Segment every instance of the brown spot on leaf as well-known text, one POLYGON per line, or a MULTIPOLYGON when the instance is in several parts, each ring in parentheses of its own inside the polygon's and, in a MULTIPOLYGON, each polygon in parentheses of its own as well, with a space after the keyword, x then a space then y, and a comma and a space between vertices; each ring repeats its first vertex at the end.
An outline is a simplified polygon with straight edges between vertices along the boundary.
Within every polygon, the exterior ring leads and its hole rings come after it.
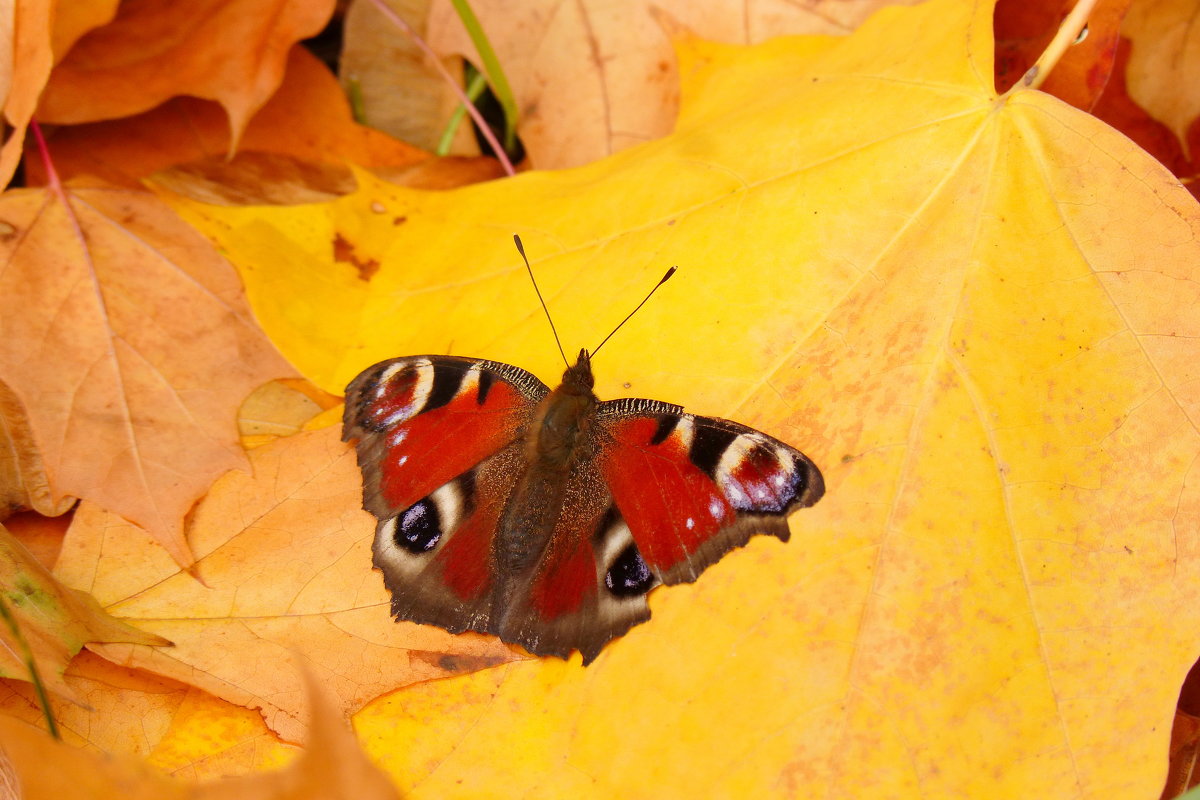
POLYGON ((368 281, 378 272, 380 265, 376 258, 362 259, 356 254, 353 244, 339 233, 335 238, 333 245, 335 261, 351 264, 358 271, 360 280, 368 281))

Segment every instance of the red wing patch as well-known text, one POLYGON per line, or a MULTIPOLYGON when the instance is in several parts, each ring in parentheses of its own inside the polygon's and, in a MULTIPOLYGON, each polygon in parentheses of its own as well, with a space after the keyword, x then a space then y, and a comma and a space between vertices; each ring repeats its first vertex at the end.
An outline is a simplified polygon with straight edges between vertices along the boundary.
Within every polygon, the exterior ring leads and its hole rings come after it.
POLYGON ((713 480, 690 460, 687 448, 679 436, 671 436, 659 444, 650 444, 658 428, 657 419, 643 417, 617 420, 609 427, 617 445, 607 449, 601 457, 601 471, 645 561, 654 571, 665 571, 682 561, 710 537, 736 519, 736 513, 713 480))
POLYGON ((645 562, 659 575, 693 575, 731 547, 741 545, 755 532, 770 533, 787 540, 786 515, 793 509, 815 503, 824 491, 820 473, 802 453, 764 434, 730 421, 683 414, 681 409, 653 401, 625 400, 602 404, 602 422, 609 436, 601 449, 600 470, 645 562), (760 529, 751 521, 737 525, 744 514, 763 521, 760 529), (684 574, 674 570, 685 562, 689 562, 684 574))

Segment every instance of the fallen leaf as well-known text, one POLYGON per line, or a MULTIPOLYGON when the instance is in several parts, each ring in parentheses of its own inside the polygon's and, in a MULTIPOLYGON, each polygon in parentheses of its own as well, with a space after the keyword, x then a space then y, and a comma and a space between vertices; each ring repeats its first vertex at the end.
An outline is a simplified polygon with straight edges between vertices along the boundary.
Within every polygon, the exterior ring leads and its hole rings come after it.
POLYGON ((124 647, 92 649, 109 659, 189 683, 233 703, 261 710, 268 725, 288 741, 300 740, 305 695, 297 673, 278 667, 295 651, 312 667, 346 713, 398 686, 498 664, 516 657, 509 649, 490 637, 455 637, 437 628, 392 623, 382 577, 370 567, 374 520, 361 509, 361 484, 353 450, 340 441, 337 427, 286 437, 250 452, 254 475, 234 471, 221 478, 193 511, 189 531, 203 585, 137 536, 138 530, 86 503, 78 510, 55 571, 66 584, 90 589, 108 612, 171 639, 172 648, 124 647))
POLYGON ((198 0, 192 2, 163 4, 152 0, 130 0, 121 4, 114 21, 81 37, 54 70, 42 94, 37 113, 43 122, 74 124, 127 116, 143 112, 173 97, 187 95, 219 101, 228 114, 232 154, 247 123, 279 87, 291 45, 322 30, 334 7, 333 0, 198 0))
POLYGON ((59 61, 82 36, 92 29, 105 25, 112 21, 118 10, 119 0, 70 0, 70 2, 58 2, 54 4, 53 25, 51 32, 51 47, 55 61, 59 61))
POLYGON ((0 240, 0 376, 21 400, 47 473, 54 500, 69 495, 91 499, 148 529, 181 565, 192 561, 181 527, 184 514, 220 473, 247 465, 237 441, 234 412, 250 389, 291 371, 265 339, 245 305, 238 279, 225 261, 149 193, 101 187, 62 190, 15 190, 0 196, 0 217, 7 233, 0 240))
POLYGON ((109 757, 55 741, 41 731, 15 719, 0 716, 0 751, 8 757, 24 800, 61 800, 62 796, 86 800, 110 800, 113 796, 131 800, 237 800, 244 798, 269 798, 280 800, 393 800, 400 796, 386 778, 365 756, 335 707, 324 696, 322 687, 307 673, 303 684, 312 700, 312 716, 307 746, 289 767, 270 773, 213 781, 199 785, 168 778, 139 759, 128 757, 109 757))
POLYGON ((63 586, 0 524, 0 600, 5 604, 6 618, 0 626, 0 677, 32 680, 27 658, 31 656, 43 683, 50 690, 73 701, 79 700, 62 678, 66 665, 84 644, 109 641, 136 642, 147 645, 168 645, 168 640, 126 625, 102 611, 91 597, 63 586), (19 639, 13 630, 14 623, 19 632, 19 639))
POLYGON ((340 406, 342 400, 301 379, 284 379, 270 382, 257 389, 246 398, 238 412, 238 425, 243 447, 248 450, 260 446, 283 436, 289 436, 301 431, 307 423, 323 411, 340 406))
POLYGON ((5 4, 4 19, 0 19, 0 75, 0 95, 9 129, 0 153, 0 187, 8 184, 21 159, 27 128, 51 72, 52 64, 81 36, 91 29, 106 22, 115 11, 117 0, 73 0, 61 3, 54 0, 17 0, 5 4))
POLYGON ((26 132, 41 93, 49 77, 53 61, 50 41, 54 0, 20 0, 16 3, 8 5, 12 17, 11 38, 4 42, 4 51, 0 51, 0 62, 12 64, 4 100, 4 118, 7 124, 6 136, 0 151, 0 186, 7 186, 21 160, 26 132))
MULTIPOLYGON (((118 666, 84 649, 72 660, 63 677, 83 705, 50 698, 57 729, 66 744, 95 751, 144 757, 157 769, 195 781, 282 767, 295 755, 296 747, 278 742, 257 713, 228 703, 188 685, 139 670, 118 666)), ((0 681, 0 713, 45 729, 42 711, 29 684, 10 679, 0 681)))
MULTIPOLYGON (((363 116, 362 121, 403 141, 409 142, 430 152, 436 149, 452 112, 461 103, 458 96, 435 69, 426 64, 421 50, 381 12, 372 0, 351 0, 344 17, 343 46, 339 61, 339 76, 346 94, 355 98, 363 116)), ((425 35, 429 0, 385 0, 386 4, 420 35, 425 35)), ((479 148, 469 124, 461 124, 455 132, 449 152, 461 155, 477 155, 479 148)), ((457 63, 446 65, 454 74, 461 74, 459 59, 446 59, 457 63)))
POLYGON ((509 234, 520 232, 566 349, 595 345, 672 264, 681 271, 596 359, 598 395, 654 397, 752 424, 805 450, 826 473, 826 498, 794 518, 791 543, 757 540, 707 571, 696 584, 655 590, 651 620, 608 647, 588 669, 548 659, 411 687, 390 697, 387 721, 360 711, 360 728, 402 788, 433 798, 499 785, 510 795, 601 797, 669 790, 679 796, 1141 796, 1159 792, 1179 682, 1200 649, 1199 478, 1200 210, 1174 178, 1121 134, 1057 99, 1026 87, 995 93, 991 4, 940 0, 879 13, 846 39, 783 38, 745 49, 691 42, 679 55, 686 99, 673 135, 574 170, 540 173, 434 194, 360 180, 360 192, 320 206, 288 209, 178 206, 231 254, 263 325, 310 379, 332 392, 365 365, 386 356, 446 352, 509 361, 552 381, 562 366, 509 234), (368 282, 335 257, 338 236, 380 268, 368 282))
MULTIPOLYGON (((250 119, 239 145, 242 150, 268 152, 319 164, 340 164, 347 162, 368 167, 413 165, 430 159, 429 154, 354 122, 347 100, 332 73, 303 47, 298 45, 291 48, 283 81, 267 103, 250 119)), ((229 120, 217 102, 181 96, 134 117, 57 128, 48 137, 56 168, 63 180, 85 173, 130 188, 141 188, 141 178, 177 164, 197 161, 207 156, 226 158, 230 148, 229 120)), ((27 180, 35 186, 46 183, 45 171, 39 159, 26 159, 27 180)))
POLYGON ((8 387, 0 381, 0 521, 23 509, 32 509, 47 516, 57 516, 67 511, 75 502, 74 498, 67 496, 55 499, 51 494, 40 455, 33 443, 24 409, 8 387))
MULTIPOLYGON (((661 16, 669 17, 673 28, 720 41, 746 43, 788 33, 846 33, 887 0, 857 2, 755 3, 751 8, 742 3, 632 2, 615 6, 605 2, 509 4, 485 1, 471 3, 515 93, 521 116, 519 132, 531 164, 542 169, 576 166, 671 132, 678 110, 678 76, 669 36, 661 16), (554 42, 554 46, 532 46, 539 42, 554 42)), ((370 0, 355 0, 348 9, 340 74, 347 91, 361 96, 364 118, 374 126, 432 151, 459 101, 404 33, 391 23, 370 0)), ((388 5, 447 59, 461 55, 482 69, 482 64, 451 3, 419 0, 388 0, 388 5)), ((460 124, 452 153, 477 153, 469 123, 460 124)))
POLYGON ((73 517, 72 512, 50 518, 34 512, 22 512, 7 518, 4 522, 10 533, 20 541, 39 563, 52 570, 57 561, 66 532, 73 517))
MULTIPOLYGON (((1140 106, 1131 99, 1126 90, 1125 76, 1130 50, 1130 42, 1122 37, 1118 45, 1112 78, 1092 110, 1093 115, 1125 134, 1175 174, 1194 196, 1200 196, 1200 181, 1196 180, 1200 172, 1200 164, 1194 164, 1184 155, 1182 143, 1166 125, 1154 119, 1140 106)), ((1200 148, 1200 126, 1193 126, 1191 136, 1192 148, 1200 148)))
POLYGON ((1167 782, 1161 797, 1167 799, 1177 797, 1200 783, 1200 773, 1197 769, 1200 752, 1200 719, 1181 710, 1176 712, 1176 717, 1172 729, 1167 782))
POLYGON ((1155 118, 1168 126, 1183 146, 1185 156, 1191 157, 1188 139, 1188 129, 1200 113, 1200 93, 1191 79, 1200 69, 1200 38, 1194 34, 1196 24, 1200 17, 1200 10, 1191 0, 1140 0, 1132 4, 1123 24, 1122 33, 1132 41, 1132 48, 1126 77, 1129 96, 1155 118))
MULTIPOLYGON (((1089 17, 1086 36, 1069 48, 1041 87, 1042 91, 1060 98, 1078 108, 1090 111, 1106 88, 1113 70, 1122 21, 1133 0, 1104 0, 1097 3, 1089 17)), ((1027 3, 1020 0, 999 0, 995 9, 996 62, 995 69, 997 90, 1004 91, 1020 80, 1044 50, 1075 4, 1075 0, 1060 0, 1050 3, 1027 3)))

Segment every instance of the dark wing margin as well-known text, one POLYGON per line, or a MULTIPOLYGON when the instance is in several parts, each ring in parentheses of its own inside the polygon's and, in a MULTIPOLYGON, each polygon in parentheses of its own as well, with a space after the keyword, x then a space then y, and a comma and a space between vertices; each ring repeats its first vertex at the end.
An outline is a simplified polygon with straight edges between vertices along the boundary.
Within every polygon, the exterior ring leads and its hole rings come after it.
POLYGON ((754 534, 770 534, 786 542, 789 537, 787 518, 795 510, 815 504, 825 492, 820 470, 802 452, 760 431, 727 420, 686 414, 680 406, 653 400, 623 399, 600 403, 597 417, 603 431, 599 460, 601 472, 645 562, 664 584, 691 581, 728 551, 744 545, 754 534))

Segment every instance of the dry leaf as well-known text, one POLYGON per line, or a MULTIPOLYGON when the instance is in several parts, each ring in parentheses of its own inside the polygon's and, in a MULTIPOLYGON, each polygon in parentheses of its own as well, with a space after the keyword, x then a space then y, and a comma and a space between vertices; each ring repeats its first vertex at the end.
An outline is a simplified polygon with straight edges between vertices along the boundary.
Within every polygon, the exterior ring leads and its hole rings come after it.
POLYGON ((238 425, 243 447, 250 449, 260 446, 283 436, 289 436, 301 431, 309 421, 325 410, 340 406, 342 400, 301 379, 271 381, 250 394, 240 408, 238 415, 238 425))
MULTIPOLYGON (((347 95, 358 98, 364 123, 429 151, 435 150, 452 112, 460 103, 458 96, 435 69, 426 63, 421 51, 371 0, 351 0, 344 18, 343 45, 339 63, 339 76, 347 95)), ((429 0, 385 0, 387 5, 421 35, 425 35, 429 0)), ((450 152, 462 155, 474 155, 480 152, 470 125, 465 123, 456 130, 450 152)), ((461 74, 461 64, 458 58, 446 58, 446 65, 452 74, 461 74)))
POLYGON ((68 494, 91 499, 148 529, 181 565, 191 563, 181 518, 217 475, 247 463, 236 439, 234 409, 256 385, 290 372, 250 317, 239 282, 226 262, 155 198, 143 192, 99 187, 70 189, 61 196, 52 190, 12 190, 0 198, 0 218, 5 232, 0 244, 0 376, 23 402, 56 499, 68 494))
POLYGON ((119 0, 70 0, 66 2, 58 2, 54 4, 53 25, 51 33, 51 48, 56 62, 60 61, 77 41, 90 30, 107 24, 112 21, 118 10, 119 0))
POLYGON ((0 80, 0 96, 9 130, 0 153, 0 186, 6 186, 20 161, 27 128, 50 74, 52 65, 77 39, 89 30, 106 22, 115 10, 116 0, 72 0, 65 2, 44 0, 9 0, 0 19, 0 64, 4 65, 0 80))
MULTIPOLYGON (((1098 2, 1089 17, 1086 36, 1070 47, 1042 85, 1042 90, 1084 110, 1091 110, 1106 87, 1113 70, 1122 19, 1133 0, 1105 0, 1098 2)), ((1006 90, 1022 78, 1047 46, 1067 15, 1075 5, 1075 0, 1061 0, 1051 3, 1029 3, 1022 0, 999 0, 995 11, 996 59, 996 84, 1000 91, 1006 90)))
POLYGON ((1188 129, 1200 113, 1200 93, 1193 78, 1200 70, 1200 38, 1195 35, 1196 24, 1200 21, 1200 7, 1191 0, 1138 0, 1131 5, 1122 27, 1122 33, 1132 41, 1132 50, 1128 64, 1127 83, 1129 96, 1155 118, 1168 126, 1179 140, 1187 157, 1191 157, 1188 139, 1188 129))
MULTIPOLYGON (((550 0, 513 6, 500 0, 483 0, 470 3, 491 43, 511 85, 521 115, 519 133, 534 168, 547 169, 577 166, 670 133, 678 112, 679 74, 669 34, 683 30, 710 40, 747 44, 786 34, 846 34, 874 10, 890 3, 880 0, 865 2, 792 3, 778 0, 748 6, 740 1, 697 4, 688 0, 559 3, 550 0), (536 45, 542 42, 555 42, 553 47, 536 45)), ((463 55, 482 70, 482 63, 450 2, 434 2, 429 15, 428 38, 437 53, 463 55)))
POLYGON ((0 521, 23 509, 32 509, 47 516, 57 516, 66 512, 76 501, 67 495, 56 500, 51 494, 40 455, 34 445, 24 410, 18 400, 4 383, 0 381, 0 521))
POLYGON ((184 94, 219 101, 228 114, 232 153, 249 120, 278 88, 282 80, 288 53, 294 43, 321 31, 335 6, 332 0, 196 0, 186 3, 160 3, 153 0, 130 0, 121 4, 116 19, 81 38, 54 70, 38 105, 38 116, 41 121, 72 124, 121 117, 143 112, 173 97, 184 94))
POLYGON ((32 512, 21 512, 3 521, 10 533, 20 541, 39 563, 52 570, 57 561, 66 532, 73 517, 73 512, 55 517, 48 517, 32 512))
POLYGON ((42 681, 47 688, 70 700, 79 700, 62 678, 66 665, 84 644, 104 642, 135 642, 147 645, 169 645, 168 640, 129 626, 103 612, 91 597, 62 586, 4 527, 0 526, 0 597, 13 621, 4 620, 0 627, 0 677, 32 680, 26 658, 31 654, 42 681), (20 639, 12 631, 12 623, 19 629, 20 639))
MULTIPOLYGON (((278 742, 257 713, 228 703, 195 688, 139 670, 121 667, 85 650, 73 659, 63 677, 84 706, 51 698, 52 709, 62 740, 70 745, 96 751, 145 757, 153 767, 190 780, 201 780, 282 767, 294 757, 296 747, 278 742)), ((0 713, 45 728, 42 711, 29 684, 14 680, 1 680, 0 685, 0 713)))
POLYGON ((8 756, 26 800, 61 800, 64 796, 82 800, 109 800, 114 797, 130 800, 240 800, 246 798, 280 800, 394 800, 400 796, 384 775, 366 758, 335 707, 325 698, 322 688, 306 672, 305 687, 313 701, 310 733, 305 751, 287 768, 271 773, 214 781, 198 786, 164 776, 138 759, 127 757, 108 757, 57 742, 41 731, 15 719, 0 716, 0 750, 8 756))
POLYGON ((11 56, 0 57, 0 62, 11 62, 12 68, 4 101, 4 118, 7 124, 6 137, 0 151, 0 186, 7 186, 20 162, 27 128, 33 116, 40 95, 49 77, 53 59, 50 41, 54 0, 20 0, 10 7, 13 20, 11 30, 11 46, 5 48, 11 56))
POLYGON ((374 520, 361 509, 361 482, 352 449, 340 442, 338 428, 290 436, 251 451, 254 477, 235 471, 221 478, 195 509, 188 529, 204 586, 137 537, 137 530, 85 503, 77 512, 55 571, 65 583, 90 590, 110 612, 172 639, 174 648, 121 647, 95 650, 111 660, 135 666, 189 683, 236 704, 261 709, 269 726, 290 742, 299 740, 305 695, 295 672, 278 666, 298 651, 347 712, 398 686, 502 663, 515 656, 495 639, 479 636, 455 637, 437 628, 392 623, 382 577, 370 567, 374 520))
MULTIPOLYGON (((240 140, 240 148, 289 156, 316 164, 347 162, 367 167, 412 165, 430 159, 428 154, 353 121, 347 100, 330 71, 301 45, 291 48, 283 83, 251 120, 240 140)), ((50 135, 50 148, 58 172, 63 179, 85 173, 128 187, 140 187, 140 178, 174 165, 198 160, 207 156, 226 157, 230 148, 229 120, 216 102, 181 96, 134 117, 59 128, 50 135)), ((45 170, 38 159, 26 159, 27 177, 32 184, 45 184, 45 170)))
POLYGON ((794 516, 792 542, 756 541, 709 570, 695 585, 655 590, 652 619, 609 647, 588 670, 549 659, 407 688, 357 717, 395 777, 416 793, 437 798, 489 786, 535 796, 647 794, 664 785, 680 796, 983 796, 1144 795, 1158 791, 1179 682, 1200 648, 1200 432, 1200 290, 1200 209, 1173 177, 1121 135, 1052 96, 1026 88, 996 96, 989 4, 938 0, 911 9, 886 9, 846 39, 779 39, 746 49, 691 43, 680 55, 687 99, 673 135, 572 171, 537 173, 435 195, 361 180, 357 194, 303 209, 178 206, 231 253, 262 323, 311 380, 334 392, 360 368, 381 357, 440 351, 512 362, 552 381, 562 367, 509 234, 520 231, 567 349, 594 345, 673 263, 681 272, 605 349, 595 365, 600 396, 651 396, 753 424, 807 451, 826 474, 828 493, 817 507, 794 516), (354 264, 380 264, 367 281, 354 264))
MULTIPOLYGON (((616 151, 670 133, 678 108, 678 75, 668 33, 683 29, 716 40, 746 43, 788 33, 846 33, 887 0, 857 0, 853 2, 755 3, 751 8, 741 3, 644 2, 629 0, 572 4, 471 2, 514 91, 521 116, 519 132, 531 163, 538 168, 558 168, 586 163, 616 151)), ((375 127, 433 150, 458 102, 405 34, 379 12, 371 0, 356 0, 348 10, 340 74, 348 92, 360 94, 366 119, 375 127)), ((388 5, 445 57, 463 55, 479 68, 483 65, 450 3, 415 0, 389 0, 388 5)), ((469 123, 459 126, 452 153, 477 153, 469 123)), ((451 74, 461 73, 455 58, 451 74)))

